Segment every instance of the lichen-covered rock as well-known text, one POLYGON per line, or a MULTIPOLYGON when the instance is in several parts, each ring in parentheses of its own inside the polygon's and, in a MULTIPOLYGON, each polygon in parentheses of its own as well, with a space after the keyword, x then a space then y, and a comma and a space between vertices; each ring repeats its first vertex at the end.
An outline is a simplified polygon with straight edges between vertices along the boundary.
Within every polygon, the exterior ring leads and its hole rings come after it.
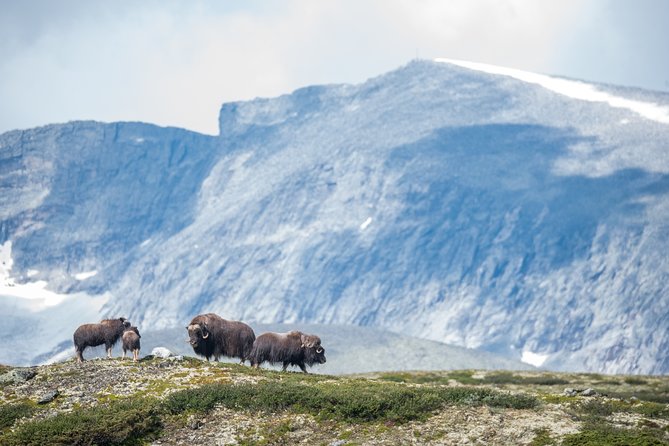
POLYGON ((37 372, 33 369, 29 368, 16 368, 18 369, 13 369, 1 375, 0 376, 0 383, 20 383, 28 381, 36 376, 37 372))

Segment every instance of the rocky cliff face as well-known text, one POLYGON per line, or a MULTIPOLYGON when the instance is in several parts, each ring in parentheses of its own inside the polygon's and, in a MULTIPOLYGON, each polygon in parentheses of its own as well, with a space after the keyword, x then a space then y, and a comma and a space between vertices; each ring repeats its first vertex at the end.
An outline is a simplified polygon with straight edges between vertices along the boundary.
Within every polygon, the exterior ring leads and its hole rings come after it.
POLYGON ((535 83, 443 63, 415 62, 359 85, 312 86, 285 96, 223 105, 220 117, 221 134, 217 138, 142 124, 71 123, 0 135, 1 198, 0 242, 12 241, 12 275, 18 283, 42 279, 59 292, 109 293, 104 314, 124 314, 141 327, 159 329, 182 325, 198 312, 213 311, 232 319, 267 322, 369 325, 463 346, 480 348, 518 358, 533 358, 549 368, 615 372, 662 373, 669 371, 668 229, 665 222, 669 212, 669 126, 663 121, 668 95, 598 86, 598 93, 624 102, 575 99, 535 83), (650 102, 658 104, 659 117, 642 112, 650 102), (82 279, 76 274, 92 271, 98 273, 82 279))

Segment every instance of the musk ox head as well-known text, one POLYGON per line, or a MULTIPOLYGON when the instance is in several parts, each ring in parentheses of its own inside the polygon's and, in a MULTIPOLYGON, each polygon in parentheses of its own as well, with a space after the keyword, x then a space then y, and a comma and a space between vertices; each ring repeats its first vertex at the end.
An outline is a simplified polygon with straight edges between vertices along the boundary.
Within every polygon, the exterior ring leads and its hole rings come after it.
POLYGON ((324 349, 321 345, 321 340, 318 336, 305 334, 302 334, 300 340, 301 338, 301 346, 304 350, 305 358, 305 362, 310 365, 316 364, 324 364, 326 361, 324 349))
POLYGON ((186 327, 189 335, 188 341, 193 348, 198 348, 198 346, 204 343, 209 338, 210 334, 207 328, 206 324, 191 324, 186 327))

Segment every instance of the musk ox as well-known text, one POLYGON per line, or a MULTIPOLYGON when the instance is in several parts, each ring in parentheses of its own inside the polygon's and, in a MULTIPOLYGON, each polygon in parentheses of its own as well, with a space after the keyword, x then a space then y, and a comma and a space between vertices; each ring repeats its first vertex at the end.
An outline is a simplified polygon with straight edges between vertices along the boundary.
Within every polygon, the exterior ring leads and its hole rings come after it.
POLYGON ((217 362, 221 356, 240 358, 241 365, 248 359, 255 340, 255 334, 251 327, 242 322, 226 320, 215 314, 209 313, 196 316, 187 327, 189 337, 188 341, 196 354, 203 356, 209 361, 212 355, 217 362))
POLYGON ((89 346, 93 347, 105 344, 108 359, 112 357, 111 353, 112 347, 119 339, 125 329, 130 327, 131 323, 122 317, 117 319, 104 319, 100 323, 84 324, 78 327, 74 332, 73 337, 76 355, 78 362, 84 362, 83 353, 84 349, 89 346))
POLYGON ((136 326, 132 326, 124 330, 122 337, 122 346, 123 352, 122 359, 125 359, 126 353, 127 351, 131 351, 133 355, 133 361, 137 362, 139 358, 140 344, 140 340, 141 336, 136 326))
POLYGON ((285 372, 288 365, 297 365, 305 373, 307 373, 306 365, 311 366, 316 363, 320 364, 324 364, 326 360, 323 347, 321 345, 321 340, 318 336, 306 334, 299 331, 293 331, 286 333, 264 333, 255 340, 250 357, 251 365, 256 368, 266 361, 272 364, 281 363, 285 372))

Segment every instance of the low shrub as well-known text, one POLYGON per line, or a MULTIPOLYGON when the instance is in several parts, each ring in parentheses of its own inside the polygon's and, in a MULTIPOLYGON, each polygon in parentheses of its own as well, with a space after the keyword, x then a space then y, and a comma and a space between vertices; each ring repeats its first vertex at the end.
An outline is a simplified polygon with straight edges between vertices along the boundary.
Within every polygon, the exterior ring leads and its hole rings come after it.
POLYGON ((648 429, 628 429, 610 426, 603 423, 594 424, 594 422, 586 425, 582 431, 577 433, 568 435, 563 438, 561 444, 564 446, 663 446, 668 444, 663 439, 663 434, 660 430, 648 429))
POLYGON ((151 400, 119 400, 109 404, 83 409, 77 409, 69 413, 62 413, 50 418, 34 421, 21 425, 13 432, 7 433, 4 437, 0 437, 0 444, 9 446, 20 445, 30 446, 47 445, 101 445, 140 444, 141 440, 160 430, 161 424, 156 408, 155 402, 151 400))
POLYGON ((666 405, 652 402, 643 402, 636 404, 622 400, 597 400, 590 400, 577 404, 576 408, 579 413, 589 416, 600 417, 606 417, 616 412, 631 413, 637 413, 646 417, 655 418, 669 418, 669 410, 666 405))
POLYGON ((552 438, 550 430, 545 428, 541 428, 534 431, 535 435, 532 441, 529 446, 552 446, 556 444, 556 440, 552 438))
POLYGON ((0 406, 0 431, 12 426, 17 419, 29 416, 35 411, 34 407, 26 403, 18 403, 14 404, 8 404, 0 406))
POLYGON ((658 389, 643 389, 645 390, 633 391, 612 391, 606 392, 608 396, 614 398, 628 399, 635 397, 640 400, 650 402, 664 404, 669 404, 669 392, 658 389))
POLYGON ((631 385, 645 385, 649 382, 645 379, 637 377, 625 377, 624 380, 625 383, 631 385))
POLYGON ((385 373, 379 376, 380 380, 402 383, 425 384, 442 384, 447 385, 450 379, 454 379, 449 375, 434 373, 419 373, 395 372, 393 373, 385 373))
POLYGON ((321 418, 353 422, 376 421, 376 420, 402 422, 424 418, 437 409, 447 404, 482 405, 522 409, 535 407, 538 401, 531 396, 507 394, 488 389, 435 387, 413 387, 358 381, 309 385, 287 381, 266 381, 255 384, 238 384, 218 383, 210 384, 194 389, 183 390, 169 395, 165 401, 165 408, 174 415, 186 411, 207 412, 217 405, 237 409, 259 410, 273 412, 285 410, 310 413, 321 418))
POLYGON ((500 373, 488 374, 483 378, 482 382, 486 384, 505 384, 528 385, 563 385, 570 384, 570 381, 550 375, 546 376, 543 375, 539 376, 520 376, 507 372, 498 372, 500 373))
POLYGON ((459 370, 453 371, 448 373, 448 378, 452 379, 462 384, 481 384, 481 379, 473 378, 473 371, 467 370, 459 370))

